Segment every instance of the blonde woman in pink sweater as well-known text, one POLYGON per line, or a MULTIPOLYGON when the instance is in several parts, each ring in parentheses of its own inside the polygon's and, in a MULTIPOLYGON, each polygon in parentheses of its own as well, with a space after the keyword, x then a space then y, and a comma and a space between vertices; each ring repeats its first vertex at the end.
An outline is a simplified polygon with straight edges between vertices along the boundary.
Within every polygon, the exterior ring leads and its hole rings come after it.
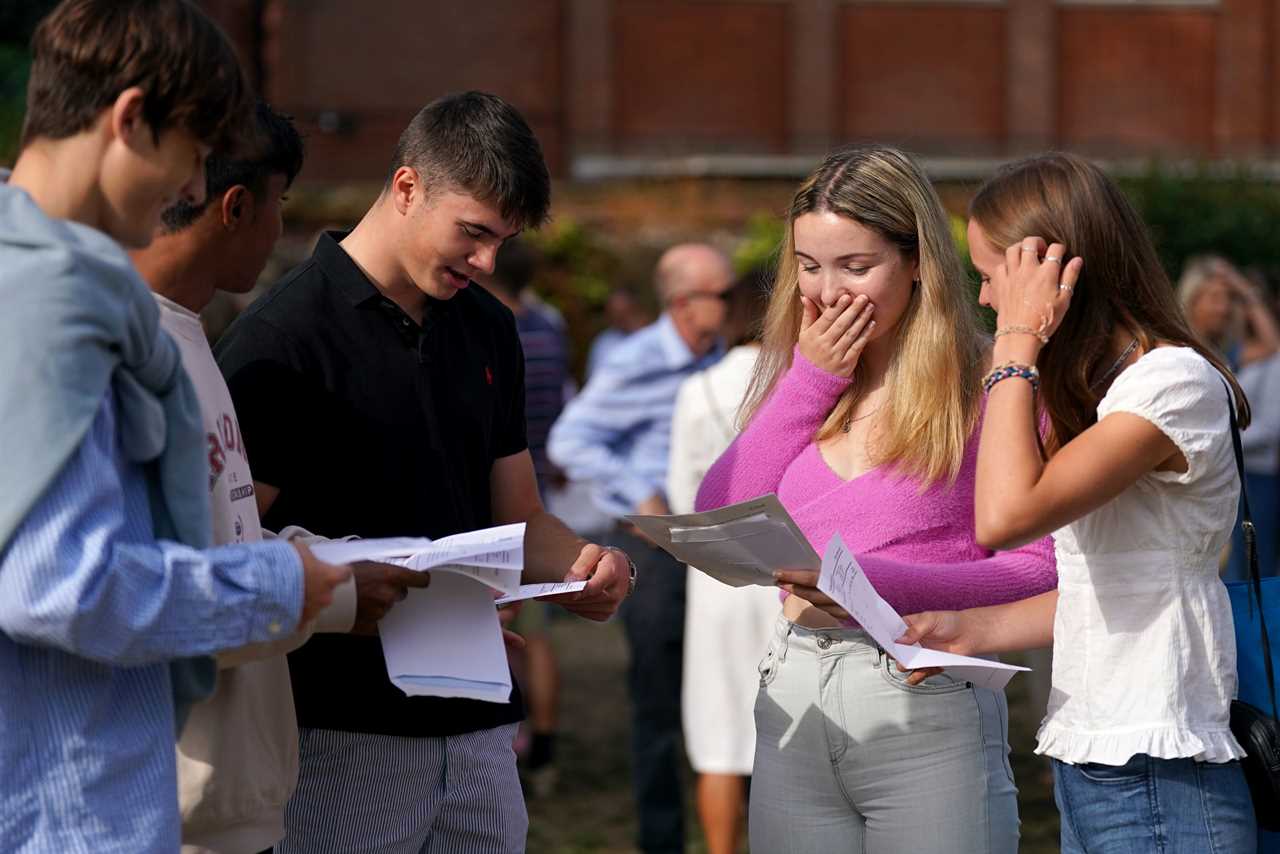
MULTIPOLYGON (((800 187, 793 202, 751 391, 743 410, 748 426, 706 475, 697 500, 701 510, 775 491, 818 551, 839 531, 881 594, 901 613, 1013 601, 1050 590, 1057 581, 1049 539, 998 555, 974 541, 973 489, 981 408, 979 382, 989 360, 941 203, 919 167, 900 151, 877 146, 833 153, 800 187)), ((752 850, 803 852, 1015 852, 1019 841, 1016 794, 1008 761, 1007 712, 1003 695, 940 674, 914 686, 838 605, 816 590, 816 572, 786 572, 778 579, 787 596, 771 645, 760 665, 761 686, 756 706, 757 747, 748 827, 752 850)))

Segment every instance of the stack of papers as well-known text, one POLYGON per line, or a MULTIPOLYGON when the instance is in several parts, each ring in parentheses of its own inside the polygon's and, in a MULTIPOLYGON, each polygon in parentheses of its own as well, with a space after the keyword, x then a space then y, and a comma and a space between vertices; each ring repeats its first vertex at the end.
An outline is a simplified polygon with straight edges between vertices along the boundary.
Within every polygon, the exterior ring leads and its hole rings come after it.
POLYGON ((317 558, 334 563, 375 560, 434 573, 430 587, 411 590, 405 600, 396 604, 378 626, 390 681, 407 694, 467 698, 501 703, 509 701, 512 684, 494 598, 493 589, 517 597, 522 590, 524 523, 459 534, 433 541, 425 538, 391 538, 323 543, 311 547, 317 558))
POLYGON ((515 593, 519 589, 523 565, 524 522, 454 535, 434 541, 426 538, 390 538, 363 540, 337 541, 315 545, 312 550, 320 559, 333 563, 347 563, 364 560, 372 560, 404 566, 410 569, 444 571, 460 574, 507 594, 515 593))
POLYGON ((787 569, 819 569, 819 557, 775 495, 770 494, 709 512, 668 516, 632 516, 626 517, 658 545, 682 561, 729 586, 774 585, 773 571, 787 569))
POLYGON ((828 544, 821 566, 818 588, 842 606, 886 652, 905 667, 911 669, 941 667, 954 677, 994 690, 1002 689, 1016 672, 1030 669, 986 659, 958 655, 924 648, 918 645, 903 645, 895 641, 907 631, 907 625, 898 614, 877 592, 837 533, 828 544))
POLYGON ((955 677, 992 689, 1002 689, 1015 673, 1029 668, 895 643, 908 629, 898 613, 878 594, 838 534, 832 538, 821 560, 775 495, 771 494, 709 512, 668 516, 627 516, 645 535, 681 561, 730 586, 775 585, 773 573, 778 570, 820 570, 818 588, 840 604, 881 647, 906 668, 942 667, 955 677))

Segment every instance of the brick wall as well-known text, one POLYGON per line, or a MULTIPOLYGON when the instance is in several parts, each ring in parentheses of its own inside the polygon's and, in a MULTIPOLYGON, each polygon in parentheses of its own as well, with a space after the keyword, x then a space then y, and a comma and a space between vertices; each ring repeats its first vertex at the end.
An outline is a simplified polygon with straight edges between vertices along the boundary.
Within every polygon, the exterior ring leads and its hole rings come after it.
POLYGON ((1280 0, 1161 3, 1085 2, 1070 0, 485 0, 466 4, 393 0, 354 5, 344 0, 204 0, 258 69, 268 98, 296 116, 311 136, 306 175, 314 180, 379 178, 399 131, 418 108, 441 93, 472 87, 493 91, 517 104, 535 128, 556 174, 565 175, 581 155, 625 158, 696 154, 809 155, 846 141, 874 139, 904 144, 923 154, 1001 156, 1058 145, 1106 156, 1275 157, 1280 148, 1280 0))

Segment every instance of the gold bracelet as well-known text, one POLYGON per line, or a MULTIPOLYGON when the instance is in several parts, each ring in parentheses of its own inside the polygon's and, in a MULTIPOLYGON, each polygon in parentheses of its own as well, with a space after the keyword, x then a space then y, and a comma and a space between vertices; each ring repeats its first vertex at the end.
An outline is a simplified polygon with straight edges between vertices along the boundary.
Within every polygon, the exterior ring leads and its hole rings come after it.
POLYGON ((1025 334, 1034 336, 1043 344, 1049 343, 1049 337, 1039 330, 1023 325, 1013 325, 997 329, 993 336, 993 340, 998 339, 1002 336, 1014 334, 1025 334))

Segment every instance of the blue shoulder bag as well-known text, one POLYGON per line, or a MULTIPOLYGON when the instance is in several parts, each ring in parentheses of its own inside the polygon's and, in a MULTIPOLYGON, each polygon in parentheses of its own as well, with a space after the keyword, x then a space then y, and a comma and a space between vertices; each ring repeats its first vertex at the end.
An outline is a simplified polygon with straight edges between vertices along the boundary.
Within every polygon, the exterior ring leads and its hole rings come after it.
POLYGON ((1233 614, 1237 655, 1238 699, 1231 704, 1230 729, 1247 754, 1242 764, 1259 826, 1270 831, 1280 830, 1280 728, 1273 660, 1273 642, 1268 630, 1268 617, 1280 621, 1280 577, 1261 578, 1256 551, 1256 535, 1246 491, 1242 446, 1232 396, 1227 393, 1234 452, 1241 485, 1242 511, 1241 525, 1250 577, 1247 581, 1226 583, 1233 614))

